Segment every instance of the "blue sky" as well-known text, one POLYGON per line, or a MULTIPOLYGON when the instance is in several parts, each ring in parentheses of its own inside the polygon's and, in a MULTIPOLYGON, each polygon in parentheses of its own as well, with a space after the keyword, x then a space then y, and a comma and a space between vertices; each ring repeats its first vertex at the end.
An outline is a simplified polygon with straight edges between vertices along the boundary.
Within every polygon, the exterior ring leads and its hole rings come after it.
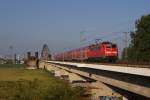
POLYGON ((23 54, 29 51, 40 51, 44 43, 47 43, 50 49, 53 53, 67 50, 71 49, 94 42, 94 39, 99 38, 103 40, 109 40, 114 42, 118 44, 121 49, 123 45, 123 32, 134 31, 134 24, 136 20, 142 16, 150 13, 150 0, 1 0, 0 3, 0 55, 5 54, 10 54, 9 46, 12 45, 15 53, 23 54), (80 43, 80 32, 84 30, 84 35, 87 39, 84 43, 80 43))

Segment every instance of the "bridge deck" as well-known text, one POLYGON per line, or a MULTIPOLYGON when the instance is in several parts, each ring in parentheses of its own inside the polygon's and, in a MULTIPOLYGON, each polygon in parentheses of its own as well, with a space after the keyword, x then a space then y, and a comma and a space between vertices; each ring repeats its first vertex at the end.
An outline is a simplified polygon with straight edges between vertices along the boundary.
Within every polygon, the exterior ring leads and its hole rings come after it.
POLYGON ((89 64, 77 63, 67 62, 53 61, 46 61, 48 62, 60 64, 70 65, 78 67, 95 69, 100 70, 112 71, 115 72, 124 73, 137 75, 150 77, 150 69, 148 68, 139 68, 129 67, 123 66, 125 67, 119 66, 103 65, 93 64, 89 64))

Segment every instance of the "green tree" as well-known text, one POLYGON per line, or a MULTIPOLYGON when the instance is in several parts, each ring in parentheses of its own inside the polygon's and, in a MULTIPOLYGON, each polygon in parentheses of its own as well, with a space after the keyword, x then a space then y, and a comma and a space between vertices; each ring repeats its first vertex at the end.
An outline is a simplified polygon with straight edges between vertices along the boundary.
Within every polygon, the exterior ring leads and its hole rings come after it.
POLYGON ((128 57, 127 59, 132 62, 134 61, 135 62, 143 62, 150 63, 150 14, 143 16, 139 19, 137 20, 135 24, 136 26, 136 30, 135 32, 131 32, 130 34, 131 38, 131 42, 128 48, 128 57))

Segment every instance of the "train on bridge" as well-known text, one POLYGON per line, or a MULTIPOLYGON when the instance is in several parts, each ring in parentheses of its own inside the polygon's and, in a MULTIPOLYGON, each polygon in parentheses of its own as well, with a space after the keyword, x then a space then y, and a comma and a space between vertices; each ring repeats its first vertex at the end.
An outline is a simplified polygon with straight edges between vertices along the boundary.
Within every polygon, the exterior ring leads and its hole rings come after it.
POLYGON ((102 62, 115 62, 118 57, 118 50, 117 45, 113 43, 108 41, 103 41, 105 42, 101 42, 97 43, 87 46, 72 50, 64 52, 54 55, 54 59, 58 61, 87 61, 102 62))

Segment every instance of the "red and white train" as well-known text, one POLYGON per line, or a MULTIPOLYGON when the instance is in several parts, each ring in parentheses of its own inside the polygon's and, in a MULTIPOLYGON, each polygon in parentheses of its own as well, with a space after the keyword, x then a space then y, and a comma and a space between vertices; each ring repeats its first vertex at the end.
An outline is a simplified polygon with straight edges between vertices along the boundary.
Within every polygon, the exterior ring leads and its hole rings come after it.
POLYGON ((106 42, 102 42, 94 44, 80 48, 69 51, 68 51, 61 53, 58 54, 54 56, 54 59, 58 61, 84 61, 82 60, 87 61, 91 61, 106 62, 115 62, 118 57, 118 50, 117 45, 107 41, 106 42))

